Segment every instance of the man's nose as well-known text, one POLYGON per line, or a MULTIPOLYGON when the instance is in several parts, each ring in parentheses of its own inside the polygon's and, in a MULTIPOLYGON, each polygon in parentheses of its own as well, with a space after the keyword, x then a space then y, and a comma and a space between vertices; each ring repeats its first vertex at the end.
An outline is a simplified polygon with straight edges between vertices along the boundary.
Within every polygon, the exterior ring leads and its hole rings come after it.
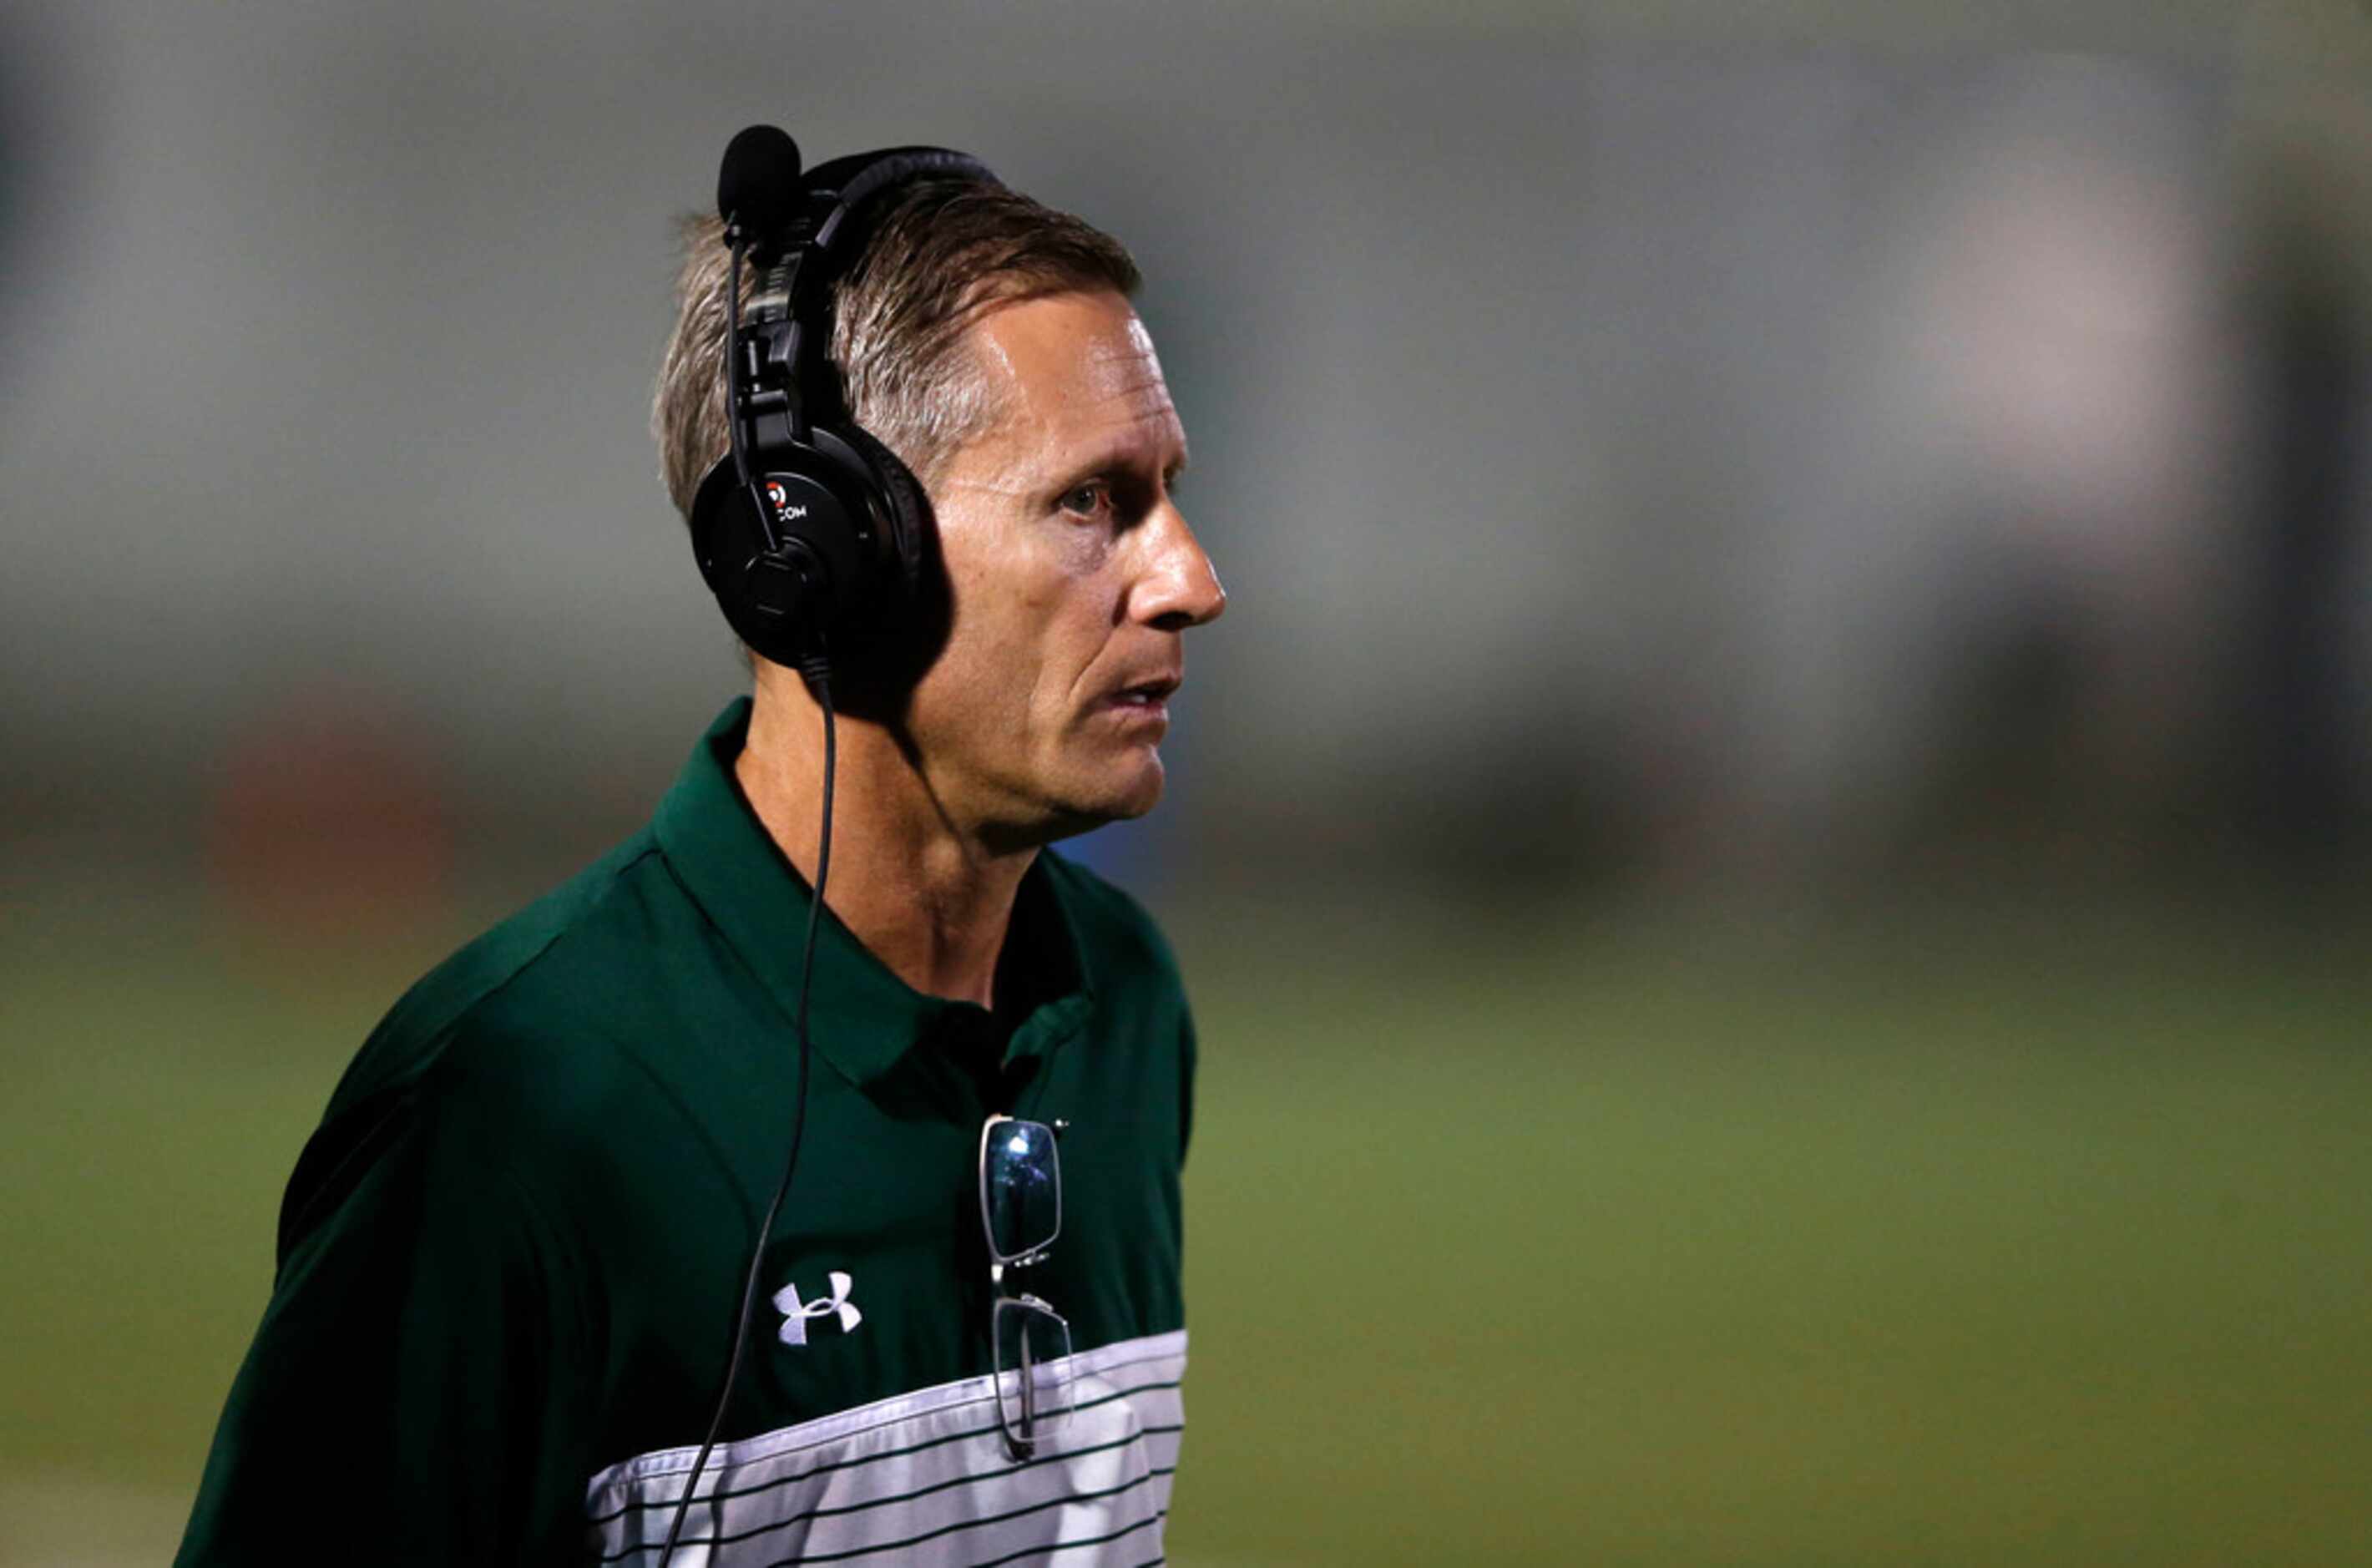
POLYGON ((1212 563, 1182 516, 1174 505, 1165 505, 1154 519, 1154 564, 1136 587, 1133 618, 1164 631, 1180 631, 1214 621, 1225 611, 1227 597, 1212 563))

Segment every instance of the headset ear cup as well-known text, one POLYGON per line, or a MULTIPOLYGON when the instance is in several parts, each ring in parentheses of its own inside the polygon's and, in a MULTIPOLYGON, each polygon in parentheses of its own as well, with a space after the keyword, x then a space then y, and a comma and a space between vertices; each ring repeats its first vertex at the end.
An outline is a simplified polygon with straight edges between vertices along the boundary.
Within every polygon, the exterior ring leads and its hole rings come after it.
POLYGON ((701 573, 735 633, 750 650, 773 663, 794 666, 810 650, 817 628, 832 610, 831 584, 858 578, 862 565, 851 543, 842 542, 852 531, 842 519, 846 505, 831 491, 796 472, 775 473, 764 478, 769 490, 785 486, 816 516, 816 524, 785 530, 780 552, 769 549, 755 502, 729 456, 714 466, 695 494, 690 516, 692 540, 701 573))
POLYGON ((943 651, 951 625, 951 601, 933 508, 919 480, 889 448, 868 433, 849 424, 831 432, 844 437, 844 451, 863 460, 888 517, 889 538, 879 555, 884 592, 875 601, 880 611, 865 634, 848 640, 864 679, 848 689, 848 711, 863 711, 870 704, 891 715, 943 651))
POLYGON ((932 526, 930 505, 919 480, 888 447, 859 426, 844 424, 836 429, 867 465, 888 506, 890 536, 887 542, 890 563, 898 580, 901 598, 911 599, 921 582, 932 526))

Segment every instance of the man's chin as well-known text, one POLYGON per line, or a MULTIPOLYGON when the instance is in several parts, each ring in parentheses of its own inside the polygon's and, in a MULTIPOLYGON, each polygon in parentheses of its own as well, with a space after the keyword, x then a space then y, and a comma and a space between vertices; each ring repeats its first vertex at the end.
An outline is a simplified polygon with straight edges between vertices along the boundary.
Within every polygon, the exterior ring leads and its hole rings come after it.
POLYGON ((1134 819, 1149 814, 1162 798, 1166 781, 1158 755, 1148 755, 1144 764, 1124 777, 1106 779, 1065 793, 1056 806, 1048 834, 1049 842, 1078 835, 1117 821, 1134 819))

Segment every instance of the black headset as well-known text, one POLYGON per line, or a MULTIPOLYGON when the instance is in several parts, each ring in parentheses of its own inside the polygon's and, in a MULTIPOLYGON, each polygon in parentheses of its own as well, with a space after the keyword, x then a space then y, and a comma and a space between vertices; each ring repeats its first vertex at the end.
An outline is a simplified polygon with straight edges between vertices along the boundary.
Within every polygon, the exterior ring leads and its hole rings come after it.
POLYGON ((865 252, 869 208, 901 184, 932 177, 999 184, 981 162, 952 149, 910 145, 837 158, 802 173, 801 156, 791 136, 773 125, 745 128, 727 146, 718 178, 718 209, 730 255, 725 381, 729 447, 700 482, 690 513, 691 538, 702 575, 736 633, 759 656, 802 670, 811 682, 827 677, 826 647, 896 626, 918 595, 929 538, 928 505, 920 483, 892 452, 854 421, 831 350, 834 285, 865 252), (745 257, 755 277, 745 318, 739 292, 745 257))

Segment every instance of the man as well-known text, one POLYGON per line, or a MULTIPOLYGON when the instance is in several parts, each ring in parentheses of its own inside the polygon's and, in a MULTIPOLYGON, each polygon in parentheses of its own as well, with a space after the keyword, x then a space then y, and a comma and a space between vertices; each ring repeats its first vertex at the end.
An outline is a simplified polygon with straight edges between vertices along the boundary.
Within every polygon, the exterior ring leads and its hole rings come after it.
MULTIPOLYGON (((852 415, 918 477, 935 520, 931 632, 843 674, 831 869, 807 1002, 815 1070, 798 1099, 801 940, 817 865, 825 717, 798 672, 753 657, 754 696, 726 708, 645 830, 571 883, 455 955, 399 1003, 351 1066, 289 1183, 273 1296, 229 1399, 180 1556, 181 1562, 658 1561, 727 1378, 744 1273, 798 1120, 796 1177, 758 1256, 758 1308, 688 1512, 677 1561, 732 1563, 1157 1560, 1181 1420, 1179 1173, 1190 1124, 1192 1030, 1169 950, 1133 901, 1044 846, 1155 805, 1183 631, 1216 618, 1226 596, 1173 496, 1186 446, 1148 336, 1127 302, 1137 273, 1121 247, 1087 226, 982 180, 922 178, 885 193, 831 299, 830 352, 852 415), (1071 1353, 1036 1367, 1036 1435, 1012 1440, 1018 1373, 998 1384, 990 1312, 1019 1282, 992 1260, 982 1193, 989 1130, 1060 1129, 1060 1237, 1026 1274, 1027 1293, 1068 1320, 1071 1353)), ((728 448, 721 372, 729 267, 717 224, 695 225, 654 414, 670 494, 690 517, 702 473, 728 448)))

